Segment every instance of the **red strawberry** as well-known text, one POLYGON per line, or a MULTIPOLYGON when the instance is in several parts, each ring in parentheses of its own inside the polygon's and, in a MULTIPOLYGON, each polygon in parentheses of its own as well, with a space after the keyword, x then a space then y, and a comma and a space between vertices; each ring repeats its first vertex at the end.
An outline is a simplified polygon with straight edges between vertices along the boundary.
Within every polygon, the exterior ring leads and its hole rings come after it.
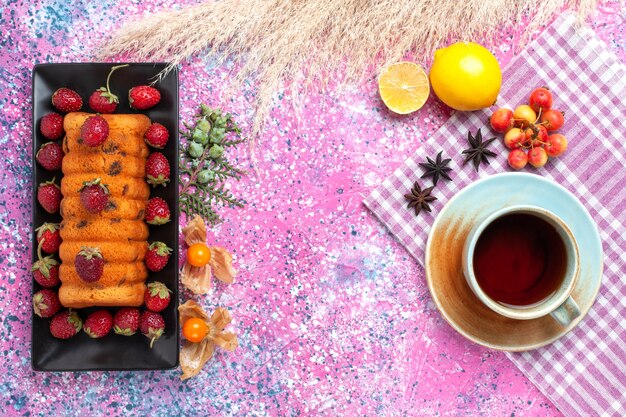
POLYGON ((145 211, 145 220, 148 224, 157 225, 161 225, 166 223, 170 221, 170 211, 166 201, 159 197, 154 197, 149 200, 146 206, 145 211))
POLYGON ((46 256, 48 257, 39 258, 33 265, 31 269, 34 278, 37 283, 43 287, 50 288, 59 284, 59 263, 51 256, 46 256))
POLYGON ((164 310, 169 304, 171 296, 170 294, 171 292, 166 286, 166 285, 160 282, 150 282, 147 286, 144 296, 144 303, 147 309, 154 312, 160 312, 164 310))
POLYGON ((109 126, 107 121, 101 116, 98 113, 97 115, 88 117, 81 126, 80 137, 85 145, 93 147, 98 146, 105 142, 109 134, 109 126))
POLYGON ((49 254, 56 253, 59 249, 61 241, 60 232, 59 230, 60 226, 58 223, 45 223, 36 229, 37 233, 36 238, 38 244, 41 244, 41 249, 45 252, 49 254))
POLYGON ((170 166, 166 157, 161 152, 153 152, 148 158, 145 166, 147 182, 154 187, 161 185, 165 186, 170 179, 170 166))
POLYGON ((59 264, 52 256, 42 257, 41 251, 45 243, 45 239, 42 239, 38 244, 37 250, 38 260, 33 265, 31 269, 35 281, 44 287, 48 288, 56 286, 59 282, 59 264))
POLYGON ((60 111, 65 113, 79 111, 83 104, 82 99, 79 94, 72 90, 68 88, 59 88, 53 93, 52 98, 52 105, 60 111))
POLYGON ((82 204, 89 213, 96 214, 103 211, 109 201, 109 192, 107 184, 102 184, 100 178, 96 178, 91 181, 86 181, 79 191, 80 193, 80 199, 82 204))
POLYGON ((118 98, 104 87, 102 87, 97 90, 93 92, 89 98, 89 105, 94 112, 105 114, 109 114, 114 113, 116 109, 119 102, 118 98))
POLYGON ((146 266, 149 270, 153 272, 157 272, 163 269, 167 265, 172 249, 168 247, 165 243, 157 241, 151 243, 145 256, 145 262, 146 266))
POLYGON ((161 96, 160 92, 156 88, 145 85, 133 87, 129 91, 129 103, 131 108, 139 110, 145 110, 155 106, 155 105, 159 103, 161 96))
POLYGON ((144 138, 146 143, 151 146, 158 149, 163 149, 167 142, 169 138, 169 133, 167 129, 162 124, 158 123, 152 123, 145 133, 144 138))
POLYGON ((45 115, 41 118, 40 123, 40 131, 44 137, 51 140, 55 140, 61 138, 64 134, 63 120, 63 116, 57 113, 52 112, 45 115))
POLYGON ((81 246, 81 249, 75 258, 74 264, 77 272, 81 279, 87 282, 94 282, 99 280, 103 273, 104 260, 101 253, 100 249, 96 247, 96 248, 81 246))
POLYGON ((49 213, 56 213, 59 209, 62 196, 60 188, 55 184, 55 178, 52 179, 54 180, 45 182, 40 184, 38 188, 37 197, 38 201, 43 208, 49 213))
POLYGON ((36 155, 36 159, 44 168, 48 170, 53 171, 61 169, 62 164, 62 160, 64 155, 61 145, 55 142, 47 142, 41 146, 39 150, 36 155))
POLYGON ((64 339, 68 339, 76 335, 82 328, 82 320, 76 312, 70 309, 58 313, 51 319, 50 328, 51 333, 55 338, 64 339))
POLYGON ((113 326, 113 316, 108 310, 102 309, 94 312, 90 314, 84 322, 83 329, 88 336, 92 338, 100 338, 106 336, 111 330, 113 326))
POLYGON ((100 113, 109 114, 115 112, 119 99, 116 95, 111 92, 109 85, 109 83, 111 76, 117 69, 129 66, 127 63, 123 65, 113 66, 108 74, 106 82, 106 87, 101 87, 92 93, 89 99, 89 105, 95 112, 100 113))
POLYGON ((49 289, 43 289, 34 294, 33 299, 33 305, 34 311, 36 315, 43 318, 47 318, 51 317, 61 309, 61 305, 57 293, 49 289))
POLYGON ((114 323, 113 329, 116 334, 127 336, 131 336, 135 334, 139 326, 139 320, 140 314, 139 309, 130 307, 125 307, 117 311, 113 319, 114 323))
POLYGON ((164 333, 165 323, 161 315, 158 313, 147 310, 141 313, 139 321, 139 327, 142 334, 150 339, 150 348, 152 348, 154 342, 161 337, 164 333))

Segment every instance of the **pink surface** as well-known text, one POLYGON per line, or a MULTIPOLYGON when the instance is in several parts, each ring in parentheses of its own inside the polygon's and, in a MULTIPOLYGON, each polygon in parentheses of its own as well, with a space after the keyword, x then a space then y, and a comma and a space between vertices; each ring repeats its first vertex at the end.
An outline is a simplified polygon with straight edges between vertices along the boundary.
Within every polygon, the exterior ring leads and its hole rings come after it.
MULTIPOLYGON (((30 72, 36 62, 92 61, 94 48, 111 28, 133 13, 160 8, 154 0, 140 3, 105 1, 99 6, 74 5, 71 10, 60 1, 43 1, 34 6, 20 0, 1 10, 0 101, 1 140, 7 162, 1 180, 0 240, 8 243, 0 252, 0 269, 3 280, 0 288, 2 373, 0 393, 7 415, 40 414, 176 415, 181 414, 270 415, 416 415, 559 416, 558 412, 502 353, 486 350, 462 338, 445 323, 430 300, 423 270, 361 204, 363 196, 368 194, 449 117, 449 110, 433 98, 415 115, 400 118, 389 113, 379 100, 374 78, 341 93, 312 92, 295 98, 302 106, 301 118, 293 111, 288 93, 279 92, 275 109, 257 146, 258 168, 231 188, 249 202, 244 209, 222 209, 226 222, 211 231, 209 240, 232 249, 240 275, 233 286, 218 285, 210 296, 194 298, 209 308, 228 306, 235 320, 230 329, 238 333, 241 347, 233 354, 219 352, 199 377, 181 384, 178 372, 42 374, 30 370, 30 249, 31 171, 30 72)), ((181 120, 188 120, 199 102, 219 105, 229 69, 195 59, 180 70, 181 120)), ((622 60, 626 60, 624 11, 615 0, 602 5, 593 26, 622 60)), ((251 126, 253 90, 246 88, 231 100, 224 100, 223 109, 232 112, 245 130, 251 126)), ((511 59, 513 34, 502 33, 495 51, 503 66, 511 59)), ((241 164, 249 164, 248 149, 241 149, 241 164)))

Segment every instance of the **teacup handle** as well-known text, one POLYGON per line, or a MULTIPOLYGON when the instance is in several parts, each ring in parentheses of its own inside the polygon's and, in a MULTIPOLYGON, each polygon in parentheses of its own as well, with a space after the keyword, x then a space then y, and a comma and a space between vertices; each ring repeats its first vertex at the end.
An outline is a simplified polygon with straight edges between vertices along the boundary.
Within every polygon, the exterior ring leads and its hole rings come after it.
POLYGON ((566 299, 566 301, 553 311, 550 314, 561 326, 566 327, 575 319, 580 316, 580 311, 578 306, 571 296, 566 299))

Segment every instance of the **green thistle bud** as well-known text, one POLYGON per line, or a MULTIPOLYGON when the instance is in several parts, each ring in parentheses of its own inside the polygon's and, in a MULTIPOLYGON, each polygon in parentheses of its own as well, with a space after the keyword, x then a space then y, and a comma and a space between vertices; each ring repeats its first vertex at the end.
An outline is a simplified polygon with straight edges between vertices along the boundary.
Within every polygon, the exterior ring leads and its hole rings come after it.
POLYGON ((220 128, 224 128, 226 125, 226 118, 224 117, 218 117, 215 121, 215 126, 220 128))
POLYGON ((193 158, 197 158, 201 157, 204 151, 204 147, 200 144, 195 142, 193 142, 189 144, 188 151, 189 155, 193 158))
POLYGON ((211 121, 215 121, 222 116, 221 110, 217 109, 211 113, 210 116, 211 121))
POLYGON ((192 140, 197 143, 199 143, 203 145, 207 145, 209 138, 206 132, 204 132, 196 127, 193 132, 192 136, 192 140))
POLYGON ((201 111, 203 116, 206 116, 210 114, 211 113, 211 109, 205 104, 201 104, 201 111))
POLYGON ((198 129, 202 132, 207 133, 211 129, 211 125, 208 120, 207 120, 204 118, 197 123, 196 127, 197 131, 198 129))
POLYGON ((220 158, 223 154, 224 153, 224 149, 222 146, 218 145, 213 145, 209 150, 209 155, 212 159, 216 159, 220 158))
POLYGON ((209 137, 209 141, 214 144, 220 144, 224 138, 225 136, 225 134, 224 133, 216 132, 212 132, 212 133, 209 137))
POLYGON ((197 181, 202 184, 205 184, 209 182, 214 180, 215 176, 214 172, 210 170, 201 170, 197 175, 197 181))

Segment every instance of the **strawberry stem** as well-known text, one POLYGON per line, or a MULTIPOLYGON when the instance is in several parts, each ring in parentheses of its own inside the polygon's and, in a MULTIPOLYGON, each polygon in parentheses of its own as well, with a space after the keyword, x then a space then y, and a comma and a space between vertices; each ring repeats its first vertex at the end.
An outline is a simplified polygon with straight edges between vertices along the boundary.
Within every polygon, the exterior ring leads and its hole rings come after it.
POLYGON ((110 71, 107 77, 106 86, 108 94, 109 93, 111 93, 109 85, 110 78, 113 73, 114 72, 118 69, 122 68, 127 67, 130 65, 128 64, 125 64, 121 65, 113 66, 110 71))
POLYGON ((41 249, 42 251, 42 245, 44 244, 45 240, 45 238, 42 238, 39 243, 37 249, 38 260, 42 260, 42 254, 41 249))
POLYGON ((156 336, 153 336, 151 339, 150 343, 151 344, 149 345, 151 350, 153 347, 154 341, 156 340, 156 336))

